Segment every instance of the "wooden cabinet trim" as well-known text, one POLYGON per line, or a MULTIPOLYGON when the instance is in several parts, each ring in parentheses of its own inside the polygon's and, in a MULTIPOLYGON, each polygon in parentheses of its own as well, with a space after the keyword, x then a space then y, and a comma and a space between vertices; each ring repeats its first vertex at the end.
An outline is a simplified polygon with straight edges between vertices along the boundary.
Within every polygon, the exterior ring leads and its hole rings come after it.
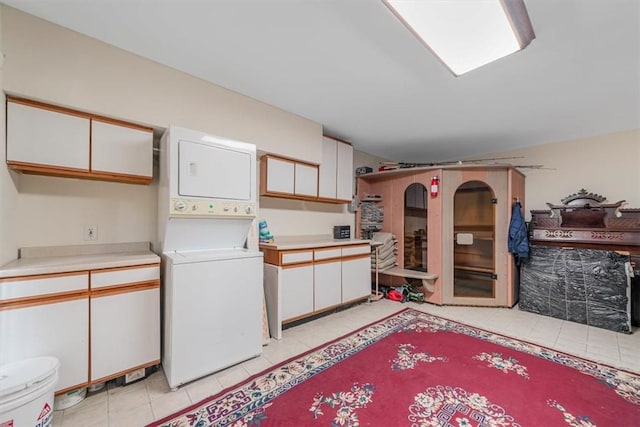
POLYGON ((79 177, 91 177, 89 168, 85 169, 81 168, 75 168, 55 166, 38 163, 34 163, 10 160, 7 160, 7 164, 11 169, 28 173, 37 174, 45 174, 55 176, 69 176, 71 175, 79 177))
POLYGON ((153 132, 153 128, 135 124, 117 119, 114 119, 106 117, 94 115, 91 115, 91 120, 109 124, 111 124, 132 129, 151 133, 153 132))
POLYGON ((115 295, 147 290, 151 289, 160 288, 160 280, 156 280, 152 281, 146 281, 131 283, 122 284, 103 287, 91 290, 89 294, 91 298, 97 298, 115 295))
POLYGON ((306 266, 313 266, 315 262, 311 261, 306 261, 302 262, 294 263, 283 264, 279 266, 284 270, 287 269, 298 268, 306 266))
POLYGON ((259 159, 265 159, 264 162, 266 162, 268 158, 269 159, 273 159, 291 163, 296 164, 300 164, 312 167, 316 167, 319 165, 315 163, 314 163, 287 157, 278 155, 269 154, 265 154, 259 159))
POLYGON ((323 135, 323 137, 331 139, 336 141, 340 143, 343 143, 347 145, 353 146, 353 144, 347 141, 340 139, 339 138, 327 135, 323 135))
POLYGON ((69 108, 49 104, 19 97, 7 96, 7 102, 33 107, 50 111, 98 121, 148 132, 153 132, 153 128, 146 126, 136 124, 122 120, 85 112, 69 108))
POLYGON ((3 278, 0 278, 0 285, 4 282, 10 282, 26 280, 43 279, 60 277, 69 276, 80 276, 85 275, 88 277, 89 270, 80 270, 82 271, 70 272, 54 273, 40 274, 19 276, 15 276, 3 278))
POLYGON ((17 97, 7 96, 7 102, 28 106, 41 109, 63 114, 70 115, 82 118, 91 119, 91 114, 63 107, 56 106, 44 103, 37 101, 17 97))
POLYGON ((149 184, 153 181, 153 177, 147 176, 130 175, 122 174, 97 172, 83 169, 66 168, 39 164, 11 161, 7 161, 8 166, 14 170, 29 174, 71 178, 76 178, 103 181, 129 183, 132 184, 149 184))
POLYGON ((102 383, 110 380, 124 375, 130 372, 160 364, 160 359, 157 359, 132 368, 127 369, 107 376, 90 380, 88 384, 90 385, 95 384, 102 383))
POLYGON ((111 267, 99 269, 91 269, 90 272, 93 273, 103 273, 113 271, 131 270, 136 269, 156 267, 160 267, 160 263, 150 263, 146 264, 139 264, 128 266, 115 267, 111 267))
POLYGON ((82 299, 88 299, 89 295, 88 289, 81 291, 64 292, 49 294, 43 294, 31 297, 24 297, 7 300, 0 303, 0 311, 5 310, 27 308, 35 306, 51 304, 72 301, 82 299))
POLYGON ((370 254, 358 254, 354 255, 342 256, 341 260, 343 261, 347 261, 364 258, 370 258, 370 254))

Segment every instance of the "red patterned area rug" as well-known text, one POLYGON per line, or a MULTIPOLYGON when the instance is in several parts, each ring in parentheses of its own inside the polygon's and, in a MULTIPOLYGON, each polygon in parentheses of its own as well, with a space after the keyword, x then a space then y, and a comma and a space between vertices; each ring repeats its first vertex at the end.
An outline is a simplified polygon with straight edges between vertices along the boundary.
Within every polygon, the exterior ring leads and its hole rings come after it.
POLYGON ((156 426, 244 426, 450 426, 454 427, 471 426, 640 426, 640 375, 607 366, 411 309, 407 309, 292 359, 151 425, 156 426))

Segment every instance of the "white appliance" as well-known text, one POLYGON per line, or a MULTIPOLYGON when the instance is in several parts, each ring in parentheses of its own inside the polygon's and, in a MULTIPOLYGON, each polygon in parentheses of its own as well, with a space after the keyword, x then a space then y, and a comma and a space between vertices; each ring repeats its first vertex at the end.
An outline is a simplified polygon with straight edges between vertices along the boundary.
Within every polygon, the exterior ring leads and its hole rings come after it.
POLYGON ((247 236, 255 218, 257 185, 256 178, 256 145, 211 136, 201 132, 170 126, 161 139, 160 152, 159 214, 158 231, 163 267, 163 348, 162 363, 169 385, 173 390, 183 384, 259 355, 262 349, 263 255, 257 249, 246 249, 247 236))

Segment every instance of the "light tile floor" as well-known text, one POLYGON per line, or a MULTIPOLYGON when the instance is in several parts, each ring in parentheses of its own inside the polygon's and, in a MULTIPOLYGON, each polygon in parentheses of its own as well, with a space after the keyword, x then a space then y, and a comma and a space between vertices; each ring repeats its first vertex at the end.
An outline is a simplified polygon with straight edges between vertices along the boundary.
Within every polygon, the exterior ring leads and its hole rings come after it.
POLYGON ((171 392, 161 370, 136 383, 125 386, 108 388, 90 394, 82 402, 66 410, 54 412, 53 425, 65 427, 80 426, 84 427, 97 426, 141 426, 164 417, 220 391, 284 360, 408 307, 413 308, 461 322, 487 330, 503 334, 635 372, 640 374, 640 330, 634 328, 634 334, 623 334, 526 312, 517 309, 473 307, 436 306, 428 304, 400 303, 387 300, 361 304, 285 330, 281 341, 272 340, 264 349, 261 356, 180 387, 177 391, 171 392))

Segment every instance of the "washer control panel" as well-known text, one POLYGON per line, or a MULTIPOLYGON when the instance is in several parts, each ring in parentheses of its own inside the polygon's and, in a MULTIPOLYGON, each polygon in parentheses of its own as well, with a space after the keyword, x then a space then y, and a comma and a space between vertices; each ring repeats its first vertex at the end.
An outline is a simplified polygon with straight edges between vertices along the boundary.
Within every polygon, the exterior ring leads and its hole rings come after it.
POLYGON ((255 217, 255 203, 232 202, 234 201, 225 202, 209 200, 197 199, 171 198, 170 203, 170 216, 176 216, 193 217, 197 216, 202 217, 245 217, 250 218, 255 217))

